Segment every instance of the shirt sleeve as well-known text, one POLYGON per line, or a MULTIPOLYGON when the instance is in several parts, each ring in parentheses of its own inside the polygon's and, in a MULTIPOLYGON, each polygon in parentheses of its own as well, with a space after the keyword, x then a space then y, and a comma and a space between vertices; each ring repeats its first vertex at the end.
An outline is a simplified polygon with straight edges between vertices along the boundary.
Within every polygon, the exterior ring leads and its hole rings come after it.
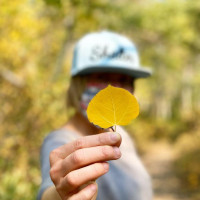
POLYGON ((41 168, 42 182, 37 196, 37 200, 41 200, 42 195, 45 190, 49 187, 53 186, 54 185, 50 177, 49 170, 50 172, 50 167, 49 156, 51 151, 65 144, 66 143, 61 136, 62 135, 55 131, 55 132, 50 133, 45 139, 42 145, 40 153, 40 160, 41 168))

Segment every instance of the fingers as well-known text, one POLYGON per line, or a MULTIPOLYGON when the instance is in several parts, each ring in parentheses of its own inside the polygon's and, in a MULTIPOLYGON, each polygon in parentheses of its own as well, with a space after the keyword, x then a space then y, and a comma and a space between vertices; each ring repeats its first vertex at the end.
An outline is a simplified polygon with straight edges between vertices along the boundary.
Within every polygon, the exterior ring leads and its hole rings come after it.
POLYGON ((118 133, 109 132, 103 133, 97 135, 87 136, 82 137, 72 142, 62 146, 52 151, 50 155, 50 163, 51 167, 50 172, 50 176, 60 196, 64 199, 70 197, 70 200, 79 199, 88 199, 92 200, 96 199, 96 196, 92 194, 90 187, 95 187, 93 186, 89 186, 85 187, 85 184, 90 184, 89 182, 96 179, 104 174, 108 171, 108 165, 105 161, 118 159, 121 155, 119 148, 121 141, 121 137, 118 133), (84 186, 84 189, 80 188, 84 186))
POLYGON ((61 176, 64 176, 70 172, 81 167, 88 165, 92 163, 103 162, 103 161, 114 160, 118 159, 121 157, 121 153, 118 147, 108 146, 98 146, 96 147, 95 147, 80 149, 71 154, 66 158, 63 160, 62 165, 62 169, 60 170, 61 176))
POLYGON ((97 191, 97 184, 94 183, 92 184, 87 185, 84 189, 81 190, 77 193, 68 198, 68 200, 95 200, 94 196, 96 195, 97 191))
POLYGON ((61 181, 57 189, 59 189, 59 191, 63 191, 64 194, 64 192, 69 193, 80 187, 85 184, 93 180, 95 180, 101 176, 108 172, 109 168, 109 164, 105 162, 102 163, 97 163, 78 169, 73 171, 66 175, 61 181))
POLYGON ((55 153, 53 150, 52 155, 52 159, 49 160, 53 162, 57 161, 55 159, 56 156, 62 159, 63 159, 73 152, 79 149, 105 145, 120 146, 121 142, 121 138, 120 134, 113 132, 105 132, 107 133, 96 134, 98 135, 87 136, 81 137, 73 142, 69 143, 58 148, 57 149, 55 153))

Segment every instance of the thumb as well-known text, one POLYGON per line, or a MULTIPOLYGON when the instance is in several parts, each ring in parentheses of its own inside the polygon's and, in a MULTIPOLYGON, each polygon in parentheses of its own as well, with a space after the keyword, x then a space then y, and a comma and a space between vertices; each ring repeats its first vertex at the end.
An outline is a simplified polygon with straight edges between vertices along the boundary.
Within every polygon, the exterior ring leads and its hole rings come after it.
POLYGON ((91 200, 96 200, 98 193, 98 185, 95 180, 93 183, 96 184, 97 188, 97 190, 95 194, 94 195, 91 200))

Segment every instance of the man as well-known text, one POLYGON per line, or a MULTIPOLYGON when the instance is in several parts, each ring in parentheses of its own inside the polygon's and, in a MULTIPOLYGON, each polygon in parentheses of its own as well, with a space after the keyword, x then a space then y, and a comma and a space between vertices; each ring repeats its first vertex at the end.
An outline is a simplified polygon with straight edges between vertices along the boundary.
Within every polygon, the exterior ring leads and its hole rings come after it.
POLYGON ((100 200, 148 200, 152 199, 152 191, 150 178, 139 158, 137 154, 133 143, 127 132, 120 127, 117 127, 117 133, 113 133, 111 129, 104 130, 90 123, 87 118, 86 111, 88 104, 97 92, 104 88, 109 84, 126 89, 133 93, 134 89, 134 83, 135 79, 148 76, 152 73, 147 69, 141 67, 136 47, 129 39, 119 34, 107 31, 92 33, 85 36, 76 44, 71 72, 71 80, 68 92, 68 109, 74 108, 74 114, 65 125, 57 130, 50 133, 45 139, 41 150, 42 182, 38 199, 47 200, 54 200, 58 199, 67 200, 91 200, 95 199, 100 200))

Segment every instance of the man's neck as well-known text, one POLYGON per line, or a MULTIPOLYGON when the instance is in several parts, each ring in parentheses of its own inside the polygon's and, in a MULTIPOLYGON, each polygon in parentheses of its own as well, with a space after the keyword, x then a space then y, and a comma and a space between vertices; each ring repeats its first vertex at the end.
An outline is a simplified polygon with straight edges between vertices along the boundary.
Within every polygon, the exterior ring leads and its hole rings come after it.
POLYGON ((77 112, 67 123, 65 126, 65 128, 69 129, 76 132, 81 135, 86 136, 86 135, 90 135, 99 134, 97 133, 105 132, 105 130, 97 127, 88 121, 88 119, 80 113, 77 112))

